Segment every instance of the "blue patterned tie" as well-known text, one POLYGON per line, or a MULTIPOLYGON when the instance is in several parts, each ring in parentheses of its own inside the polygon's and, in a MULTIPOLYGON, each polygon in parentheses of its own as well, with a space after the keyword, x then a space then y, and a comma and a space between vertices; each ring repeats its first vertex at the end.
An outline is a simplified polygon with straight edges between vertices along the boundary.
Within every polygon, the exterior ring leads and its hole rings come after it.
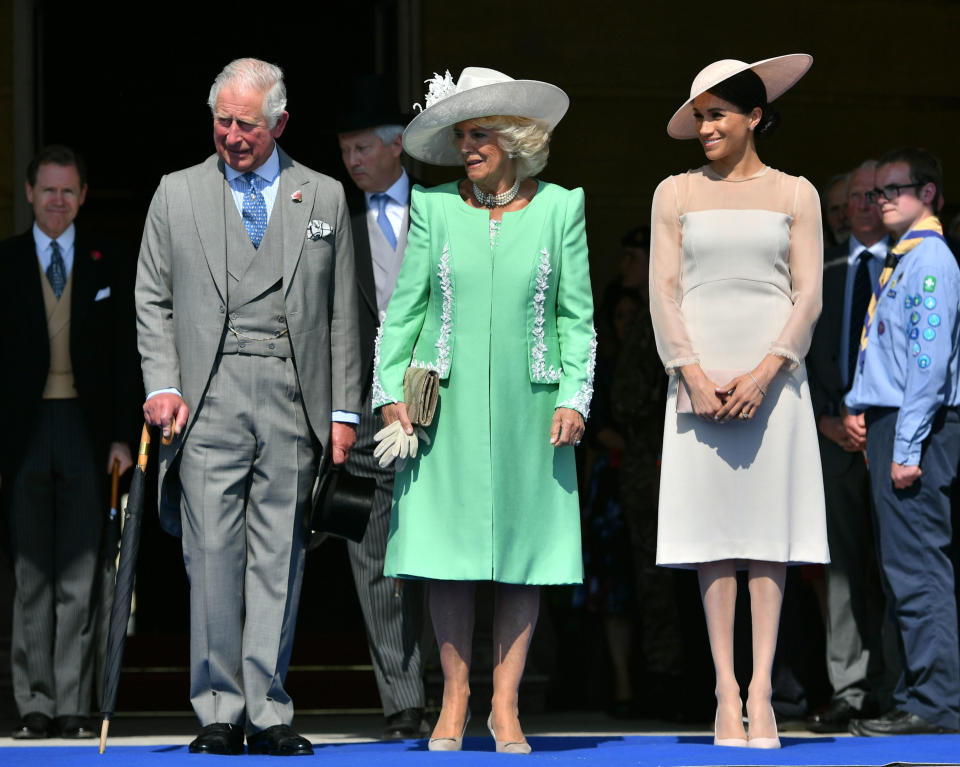
POLYGON ((249 192, 243 192, 242 218, 253 245, 257 249, 262 241, 267 224, 267 212, 265 200, 258 186, 260 179, 254 172, 248 172, 241 177, 249 184, 249 192))
POLYGON ((386 207, 389 197, 384 193, 379 193, 371 196, 371 200, 377 203, 378 209, 377 222, 392 249, 396 251, 397 243, 397 238, 392 226, 386 214, 386 207))
POLYGON ((56 240, 51 240, 51 258, 50 263, 46 271, 46 276, 57 299, 60 299, 66 284, 66 271, 59 244, 56 240))

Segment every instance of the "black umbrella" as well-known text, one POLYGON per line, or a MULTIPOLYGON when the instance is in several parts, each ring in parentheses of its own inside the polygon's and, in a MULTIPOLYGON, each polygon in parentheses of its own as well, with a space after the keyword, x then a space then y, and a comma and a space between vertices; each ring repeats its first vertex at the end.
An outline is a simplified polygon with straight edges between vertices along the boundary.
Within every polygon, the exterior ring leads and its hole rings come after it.
POLYGON ((131 482, 123 523, 120 551, 105 659, 101 703, 102 723, 99 752, 104 754, 110 719, 114 712, 121 665, 131 606, 131 599, 135 576, 135 569, 138 556, 140 533, 144 496, 145 473, 150 441, 148 427, 143 425, 138 457, 131 482))

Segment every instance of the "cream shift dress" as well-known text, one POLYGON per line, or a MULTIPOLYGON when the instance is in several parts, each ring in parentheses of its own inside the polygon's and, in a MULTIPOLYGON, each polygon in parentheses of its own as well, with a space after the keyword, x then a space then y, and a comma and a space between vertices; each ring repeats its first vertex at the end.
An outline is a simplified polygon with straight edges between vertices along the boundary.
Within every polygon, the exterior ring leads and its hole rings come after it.
POLYGON ((660 356, 670 377, 665 419, 658 525, 657 564, 690 568, 701 562, 735 559, 742 568, 748 559, 802 564, 829 562, 820 456, 804 362, 821 305, 822 239, 819 197, 809 181, 765 167, 751 178, 727 182, 707 166, 665 179, 656 190, 653 203, 650 278, 651 312, 660 356), (713 424, 688 413, 677 413, 678 368, 697 361, 708 375, 723 370, 725 378, 751 370, 770 352, 787 358, 752 419, 713 424))

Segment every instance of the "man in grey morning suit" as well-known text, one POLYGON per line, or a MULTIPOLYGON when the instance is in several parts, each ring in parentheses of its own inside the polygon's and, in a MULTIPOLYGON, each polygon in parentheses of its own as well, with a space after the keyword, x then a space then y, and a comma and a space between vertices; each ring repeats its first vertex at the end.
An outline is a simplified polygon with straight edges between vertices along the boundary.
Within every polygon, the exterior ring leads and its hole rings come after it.
POLYGON ((292 730, 293 704, 283 685, 291 654, 304 559, 304 520, 320 454, 330 449, 334 463, 344 463, 354 442, 360 402, 356 293, 350 225, 341 184, 294 162, 275 145, 287 122, 285 90, 280 69, 255 59, 239 59, 225 67, 209 92, 216 153, 200 165, 163 177, 152 202, 145 226, 137 278, 138 333, 147 398, 144 408, 147 421, 177 436, 160 454, 160 516, 166 530, 182 535, 185 564, 191 585, 191 702, 203 728, 190 747, 191 752, 241 754, 245 730, 249 752, 288 755, 312 754, 311 744, 292 730))
POLYGON ((381 313, 385 311, 402 262, 409 222, 410 179, 401 165, 403 118, 398 111, 396 98, 383 77, 367 76, 355 79, 337 121, 343 162, 363 197, 354 208, 352 220, 356 260, 363 381, 363 403, 357 441, 349 462, 354 474, 375 478, 377 485, 372 513, 364 538, 360 543, 347 542, 350 562, 366 626, 371 657, 386 720, 383 739, 420 737, 424 698, 419 641, 423 611, 423 584, 407 580, 396 595, 393 581, 382 576, 393 494, 394 466, 383 469, 373 455, 374 435, 382 425, 370 407, 374 343, 381 313))
MULTIPOLYGON (((832 561, 826 567, 827 603, 827 669, 834 692, 828 707, 808 718, 807 727, 816 732, 846 731, 850 718, 860 716, 866 702, 885 712, 890 700, 882 700, 884 692, 876 688, 883 671, 882 633, 884 600, 874 542, 869 479, 862 446, 851 444, 842 425, 843 395, 851 386, 865 312, 885 259, 889 243, 878 206, 866 200, 865 194, 875 187, 876 162, 867 161, 851 173, 846 185, 847 213, 850 229, 849 239, 826 251, 824 261, 823 308, 807 359, 812 398, 818 426, 827 512, 828 537, 832 561)), ((887 653, 888 663, 896 663, 896 653, 887 653)))

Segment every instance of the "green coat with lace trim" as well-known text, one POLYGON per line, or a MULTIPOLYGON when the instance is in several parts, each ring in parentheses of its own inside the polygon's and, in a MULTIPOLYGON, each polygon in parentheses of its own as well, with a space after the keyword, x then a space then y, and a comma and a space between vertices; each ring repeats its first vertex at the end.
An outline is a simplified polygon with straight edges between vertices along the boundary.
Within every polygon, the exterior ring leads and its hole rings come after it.
POLYGON ((455 182, 430 189, 415 187, 411 199, 411 224, 404 260, 378 341, 373 388, 374 407, 402 399, 403 374, 409 363, 436 369, 442 378, 436 418, 427 431, 430 442, 396 477, 385 570, 387 576, 459 580, 487 580, 523 584, 562 584, 582 581, 579 510, 573 447, 553 448, 548 438, 555 407, 570 407, 587 416, 592 392, 596 345, 583 210, 583 192, 540 182, 534 199, 520 211, 504 213, 498 233, 491 233, 488 211, 471 208, 460 198, 455 182))

